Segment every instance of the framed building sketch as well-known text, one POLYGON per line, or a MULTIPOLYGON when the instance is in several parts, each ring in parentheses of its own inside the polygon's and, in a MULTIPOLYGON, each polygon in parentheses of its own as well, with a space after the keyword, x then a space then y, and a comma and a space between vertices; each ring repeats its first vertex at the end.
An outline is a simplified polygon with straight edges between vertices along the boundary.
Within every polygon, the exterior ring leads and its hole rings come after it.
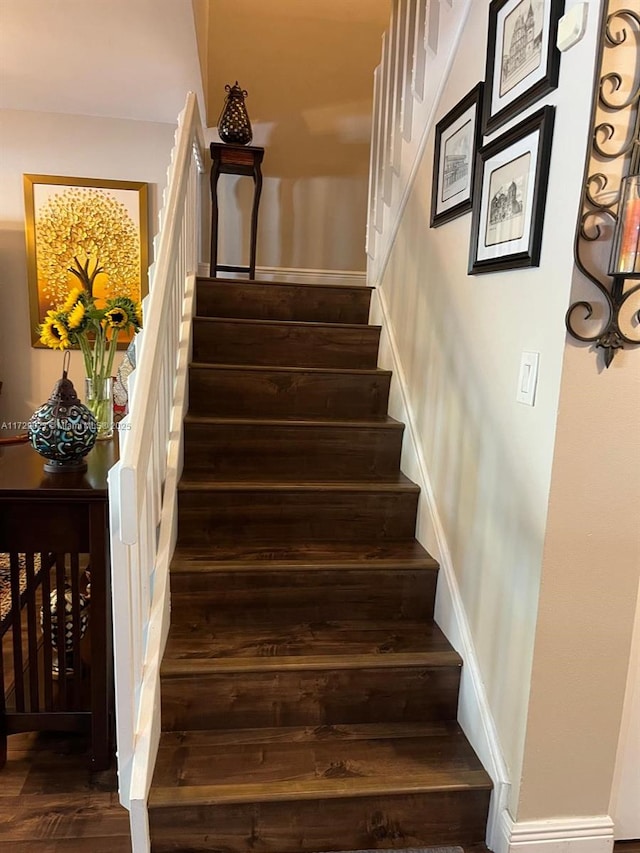
POLYGON ((477 156, 469 267, 467 271, 471 274, 539 265, 555 111, 554 107, 547 106, 481 149, 477 156))
POLYGON ((491 133, 550 91, 557 87, 560 62, 560 53, 556 46, 558 23, 564 8, 564 0, 492 0, 489 9, 489 25, 485 83, 486 87, 483 110, 483 134, 491 133))
POLYGON ((472 206, 473 180, 476 153, 481 144, 480 116, 483 88, 483 84, 479 83, 451 110, 436 124, 430 226, 436 227, 461 215, 470 210, 472 206))
MULTIPOLYGON (((147 183, 44 175, 24 174, 24 182, 27 256, 32 346, 42 346, 37 329, 47 315, 68 297, 69 292, 83 280, 91 282, 92 295, 98 300, 123 295, 138 303, 148 292, 148 187, 147 183)), ((122 346, 127 346, 123 336, 122 346)))

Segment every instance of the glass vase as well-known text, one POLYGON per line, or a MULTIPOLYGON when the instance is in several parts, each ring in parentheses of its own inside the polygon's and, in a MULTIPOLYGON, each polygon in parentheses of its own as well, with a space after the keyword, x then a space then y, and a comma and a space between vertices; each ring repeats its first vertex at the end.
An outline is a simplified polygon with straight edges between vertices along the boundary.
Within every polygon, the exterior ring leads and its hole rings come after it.
POLYGON ((86 377, 85 382, 86 406, 90 409, 97 421, 97 440, 103 440, 111 438, 114 430, 113 411, 113 400, 112 377, 102 379, 86 377))

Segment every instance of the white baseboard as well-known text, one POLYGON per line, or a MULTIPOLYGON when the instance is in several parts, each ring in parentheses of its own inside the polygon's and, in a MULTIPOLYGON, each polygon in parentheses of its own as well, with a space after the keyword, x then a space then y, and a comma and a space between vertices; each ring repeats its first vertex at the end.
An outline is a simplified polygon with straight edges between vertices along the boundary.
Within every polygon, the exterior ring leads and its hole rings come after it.
MULTIPOLYGON (((366 271, 298 268, 289 268, 256 266, 256 279, 268 281, 276 281, 296 283, 356 285, 361 286, 366 285, 366 271)), ((199 263, 198 268, 198 275, 206 278, 209 274, 209 264, 199 263)), ((224 273, 224 277, 246 279, 246 274, 240 273, 224 273)))
POLYGON ((494 848, 497 853, 612 853, 614 842, 614 822, 608 815, 514 822, 506 809, 501 818, 499 843, 494 848))
POLYGON ((471 633, 454 570, 450 551, 437 506, 412 407, 395 337, 389 322, 384 292, 377 288, 372 299, 371 322, 382 326, 379 363, 393 371, 389 410, 392 416, 406 424, 402 455, 402 471, 421 487, 416 534, 419 541, 426 542, 428 530, 436 542, 440 570, 435 614, 436 620, 453 646, 463 658, 458 717, 461 726, 492 780, 494 786, 487 830, 487 844, 493 850, 497 849, 501 815, 506 812, 510 787, 508 771, 503 757, 497 732, 488 701, 471 633))

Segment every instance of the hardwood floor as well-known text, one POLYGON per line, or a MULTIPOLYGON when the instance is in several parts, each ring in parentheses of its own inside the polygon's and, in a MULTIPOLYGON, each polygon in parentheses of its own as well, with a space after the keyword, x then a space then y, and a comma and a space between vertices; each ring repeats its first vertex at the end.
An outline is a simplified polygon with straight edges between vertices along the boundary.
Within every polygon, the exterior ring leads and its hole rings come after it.
POLYGON ((131 853, 128 812, 118 802, 115 759, 110 770, 90 774, 87 768, 89 749, 87 738, 83 735, 52 733, 29 733, 9 736, 7 764, 0 773, 0 849, 5 853, 131 853))

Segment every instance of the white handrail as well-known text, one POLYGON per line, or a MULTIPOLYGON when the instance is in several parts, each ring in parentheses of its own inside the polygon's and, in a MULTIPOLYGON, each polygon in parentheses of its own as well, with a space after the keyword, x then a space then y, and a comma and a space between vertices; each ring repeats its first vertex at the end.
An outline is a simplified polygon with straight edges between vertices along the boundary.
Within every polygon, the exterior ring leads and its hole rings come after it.
POLYGON ((136 368, 129 378, 129 413, 121 424, 120 460, 109 474, 117 750, 120 800, 130 811, 133 853, 147 853, 150 849, 147 802, 160 736, 160 666, 169 626, 169 567, 177 536, 177 485, 182 469, 182 423, 187 407, 187 373, 190 353, 200 229, 200 175, 204 170, 204 140, 196 97, 190 92, 178 122, 154 250, 155 262, 150 269, 150 293, 144 305, 144 327, 136 340, 136 368))

